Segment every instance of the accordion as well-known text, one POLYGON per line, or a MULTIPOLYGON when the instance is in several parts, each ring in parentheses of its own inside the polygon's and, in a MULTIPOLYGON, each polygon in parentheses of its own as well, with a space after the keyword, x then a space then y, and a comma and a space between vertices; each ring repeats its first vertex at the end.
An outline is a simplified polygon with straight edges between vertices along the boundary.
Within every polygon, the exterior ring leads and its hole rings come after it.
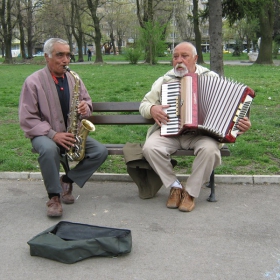
POLYGON ((163 110, 169 115, 169 123, 161 125, 161 136, 171 136, 183 134, 189 132, 198 132, 202 134, 210 136, 223 143, 234 143, 236 139, 238 131, 237 125, 239 120, 247 114, 255 94, 253 90, 242 84, 231 81, 225 78, 205 75, 197 76, 199 75, 190 73, 185 76, 178 82, 164 83, 162 86, 161 101, 162 105, 170 105, 163 110))

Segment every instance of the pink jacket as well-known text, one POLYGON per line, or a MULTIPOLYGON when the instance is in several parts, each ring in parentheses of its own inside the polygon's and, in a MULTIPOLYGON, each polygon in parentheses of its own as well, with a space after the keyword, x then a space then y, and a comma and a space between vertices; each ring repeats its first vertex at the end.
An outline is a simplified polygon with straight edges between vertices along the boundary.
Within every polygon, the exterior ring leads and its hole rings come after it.
MULTIPOLYGON (((21 93, 19 103, 19 117, 20 125, 25 134, 26 137, 31 139, 37 136, 47 136, 51 139, 58 132, 66 132, 67 128, 65 127, 64 120, 56 87, 47 65, 46 67, 30 75, 24 82, 21 93)), ((89 107, 87 114, 82 117, 90 116, 92 112, 92 101, 82 81, 80 83, 80 100, 84 100, 88 103, 89 107)), ((75 82, 73 76, 67 72, 66 74, 69 85, 70 95, 70 101, 69 108, 71 108, 71 104, 75 82)))

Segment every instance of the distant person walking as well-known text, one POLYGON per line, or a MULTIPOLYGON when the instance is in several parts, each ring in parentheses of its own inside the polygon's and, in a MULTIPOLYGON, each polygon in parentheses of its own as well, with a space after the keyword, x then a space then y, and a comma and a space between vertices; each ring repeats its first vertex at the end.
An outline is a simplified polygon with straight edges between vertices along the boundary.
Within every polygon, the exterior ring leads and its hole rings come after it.
POLYGON ((88 56, 88 61, 91 61, 92 53, 90 49, 89 48, 87 52, 88 56))

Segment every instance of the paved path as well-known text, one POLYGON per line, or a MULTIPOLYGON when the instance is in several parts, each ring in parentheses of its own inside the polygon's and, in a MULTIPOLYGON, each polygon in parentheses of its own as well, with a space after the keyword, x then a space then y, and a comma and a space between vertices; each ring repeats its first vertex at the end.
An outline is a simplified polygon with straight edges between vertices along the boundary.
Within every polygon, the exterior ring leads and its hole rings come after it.
POLYGON ((279 279, 280 271, 280 244, 279 240, 280 224, 280 191, 279 184, 230 184, 218 183, 216 189, 217 203, 206 202, 210 190, 204 187, 196 203, 196 207, 192 213, 183 213, 176 210, 167 209, 165 205, 169 190, 162 188, 154 199, 142 200, 137 196, 137 188, 133 182, 89 181, 82 190, 75 186, 74 194, 77 199, 74 205, 65 205, 63 218, 53 219, 47 218, 45 204, 47 199, 42 180, 10 179, 0 179, 1 193, 0 203, 1 219, 0 245, 1 247, 0 278, 5 280, 38 279, 46 280, 57 279, 95 279, 116 280, 120 279, 151 280, 187 279, 192 280, 232 280, 279 279), (131 229, 133 244, 131 253, 117 258, 92 258, 70 265, 37 257, 30 257, 27 241, 35 235, 55 224, 61 220, 104 226, 131 229))

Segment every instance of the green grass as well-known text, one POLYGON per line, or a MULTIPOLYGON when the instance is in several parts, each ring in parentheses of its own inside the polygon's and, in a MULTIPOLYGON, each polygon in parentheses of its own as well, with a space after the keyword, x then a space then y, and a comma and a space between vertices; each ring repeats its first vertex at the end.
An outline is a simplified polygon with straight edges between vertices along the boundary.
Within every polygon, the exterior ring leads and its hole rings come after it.
MULTIPOLYGON (((223 164, 216 169, 216 174, 248 174, 273 175, 280 174, 279 169, 280 154, 279 149, 280 138, 279 133, 280 124, 279 113, 280 109, 279 100, 280 82, 279 78, 280 67, 276 66, 243 65, 239 66, 233 66, 225 65, 224 68, 226 76, 249 86, 255 90, 256 96, 251 107, 251 115, 252 127, 248 132, 237 139, 236 143, 228 145, 233 156, 223 158, 223 164)), ((43 66, 36 58, 36 64, 0 65, 1 82, 0 87, 0 139, 1 143, 0 152, 0 171, 39 171, 36 154, 32 154, 29 140, 25 138, 18 124, 18 102, 22 84, 27 76, 43 66)), ((94 101, 140 101, 146 92, 150 90, 152 83, 172 67, 164 64, 153 66, 141 64, 136 65, 106 64, 102 65, 86 64, 77 64, 73 63, 70 68, 78 74, 83 80, 91 96, 94 101)), ((97 126, 95 132, 90 134, 94 138, 103 143, 144 142, 147 129, 147 126, 97 126)), ((126 168, 123 158, 119 156, 110 156, 98 171, 110 173, 126 173, 126 168)), ((193 157, 176 158, 179 163, 175 170, 179 173, 190 173, 193 157)), ((114 56, 104 56, 108 59, 114 56)), ((171 58, 166 58, 167 62, 171 58)))

